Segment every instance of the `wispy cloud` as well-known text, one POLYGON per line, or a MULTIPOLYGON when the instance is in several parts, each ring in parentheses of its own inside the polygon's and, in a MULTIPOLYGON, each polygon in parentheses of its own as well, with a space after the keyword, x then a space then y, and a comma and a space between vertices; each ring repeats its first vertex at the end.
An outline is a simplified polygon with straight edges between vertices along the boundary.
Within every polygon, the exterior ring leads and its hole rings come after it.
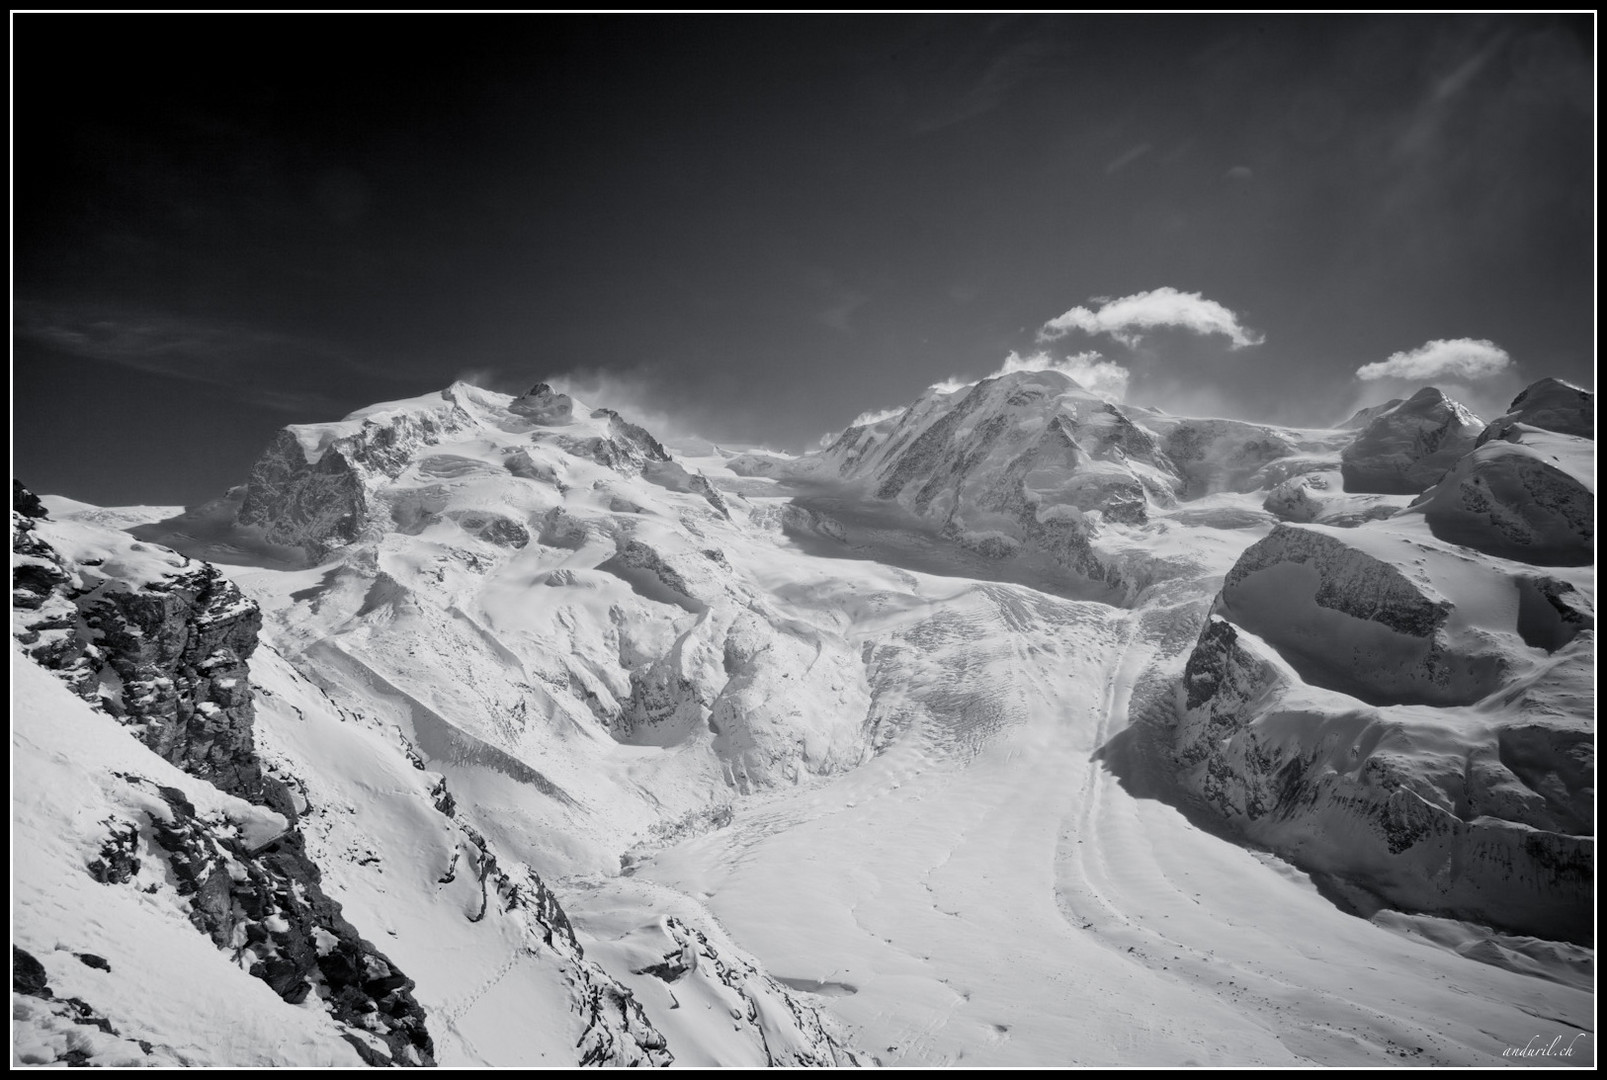
POLYGON ((1004 20, 987 29, 973 47, 941 69, 932 72, 932 85, 944 88, 932 94, 920 109, 914 124, 915 131, 922 133, 937 131, 991 111, 1003 104, 1017 87, 1045 72, 1054 70, 1063 49, 1051 35, 1042 34, 1029 23, 1022 27, 1014 26, 1015 20, 1004 20), (1009 45, 998 45, 995 35, 1025 34, 1009 45))
POLYGON ((35 342, 62 353, 113 364, 141 372, 224 389, 237 400, 303 417, 340 408, 330 396, 307 385, 311 373, 336 367, 362 369, 337 348, 327 343, 240 324, 168 314, 29 302, 17 304, 15 332, 19 339, 35 342))
POLYGON ((1361 366, 1356 370, 1356 377, 1364 382, 1390 378, 1408 380, 1451 378, 1461 380, 1481 380, 1508 371, 1513 363, 1508 353, 1490 340, 1460 338, 1432 340, 1414 349, 1395 353, 1385 360, 1361 366))
POLYGON ((1133 146, 1106 164, 1105 171, 1107 175, 1114 175, 1151 151, 1153 147, 1151 143, 1146 142, 1133 146))
POLYGON ((1218 302, 1206 299, 1199 293, 1189 293, 1168 286, 1112 300, 1096 301, 1098 308, 1077 306, 1044 324, 1037 334, 1039 342, 1056 340, 1075 330, 1109 336, 1130 347, 1136 345, 1144 332, 1163 327, 1176 327, 1203 335, 1219 334, 1227 337, 1235 349, 1257 345, 1264 340, 1263 335, 1244 327, 1236 314, 1218 302))

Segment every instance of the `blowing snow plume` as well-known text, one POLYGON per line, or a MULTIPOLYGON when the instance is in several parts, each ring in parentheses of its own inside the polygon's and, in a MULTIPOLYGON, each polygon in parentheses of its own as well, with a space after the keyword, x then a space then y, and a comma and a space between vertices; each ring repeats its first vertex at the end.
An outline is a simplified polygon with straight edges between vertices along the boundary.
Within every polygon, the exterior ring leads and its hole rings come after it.
POLYGON ((1131 378, 1131 371, 1122 365, 1104 359, 1100 353, 1092 350, 1057 359, 1042 350, 1024 357, 1012 350, 1000 367, 988 377, 993 378, 1021 371, 1057 371, 1073 379, 1090 392, 1113 401, 1124 401, 1131 378))

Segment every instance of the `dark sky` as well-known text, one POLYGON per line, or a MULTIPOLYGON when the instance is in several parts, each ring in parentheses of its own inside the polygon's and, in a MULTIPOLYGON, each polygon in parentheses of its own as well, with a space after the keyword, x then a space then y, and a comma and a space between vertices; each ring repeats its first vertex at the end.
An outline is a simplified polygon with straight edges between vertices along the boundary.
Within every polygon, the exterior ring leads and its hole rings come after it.
POLYGON ((1356 380, 1355 369, 1442 338, 1492 341, 1511 363, 1467 390, 1494 402, 1541 374, 1594 384, 1594 24, 1588 16, 1339 17, 89 16, 13 16, 13 471, 35 488, 102 503, 198 503, 241 481, 275 428, 443 387, 459 376, 506 391, 559 375, 601 404, 713 438, 801 448, 865 410, 904 403, 941 378, 987 376, 1011 353, 1096 351, 1129 374, 1128 399, 1178 410, 1317 424, 1396 387, 1356 380), (1137 338, 1076 331, 1043 346, 1035 331, 1071 307, 1163 289, 1194 293, 1229 310, 1260 344, 1161 326, 1137 338))

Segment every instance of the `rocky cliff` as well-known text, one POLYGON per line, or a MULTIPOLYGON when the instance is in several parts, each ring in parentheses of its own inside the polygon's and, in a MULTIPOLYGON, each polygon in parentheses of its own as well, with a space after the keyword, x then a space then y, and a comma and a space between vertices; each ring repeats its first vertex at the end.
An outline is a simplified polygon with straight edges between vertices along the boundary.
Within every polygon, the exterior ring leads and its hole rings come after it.
MULTIPOLYGON (((254 743, 254 713, 247 660, 256 648, 261 613, 216 568, 93 526, 49 521, 42 506, 19 486, 13 494, 13 635, 33 661, 57 674, 80 698, 117 720, 156 755, 198 783, 276 810, 287 810, 284 783, 265 776, 254 743)), ((409 980, 343 918, 340 906, 320 888, 321 870, 306 855, 292 821, 268 810, 245 825, 200 814, 187 791, 127 771, 104 778, 114 798, 141 808, 106 817, 99 855, 82 868, 98 883, 172 895, 195 927, 289 1005, 299 1005, 314 993, 361 1058, 371 1064, 432 1064, 432 1041, 409 980)))
POLYGON ((33 659, 58 673, 77 693, 128 724, 145 744, 170 763, 233 794, 255 800, 261 796, 262 778, 253 745, 253 710, 247 661, 256 646, 261 611, 213 566, 137 542, 109 540, 102 530, 47 522, 41 505, 32 516, 15 508, 28 504, 19 498, 13 508, 13 634, 33 659))

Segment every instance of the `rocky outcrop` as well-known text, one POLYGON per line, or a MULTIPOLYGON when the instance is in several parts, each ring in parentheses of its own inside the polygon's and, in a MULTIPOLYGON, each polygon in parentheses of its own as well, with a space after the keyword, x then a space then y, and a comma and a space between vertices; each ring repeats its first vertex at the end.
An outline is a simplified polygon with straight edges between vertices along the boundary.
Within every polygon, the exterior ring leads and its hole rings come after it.
POLYGON ((1428 583, 1354 542, 1355 531, 1328 531, 1316 526, 1279 525, 1265 538, 1246 550, 1227 575, 1215 611, 1266 640, 1308 681, 1374 703, 1469 704, 1500 687, 1510 667, 1507 657, 1479 632, 1462 633, 1450 624, 1455 604, 1428 583))
POLYGON ((86 642, 78 627, 79 616, 73 579, 56 550, 38 535, 35 525, 44 517, 44 508, 26 488, 14 482, 14 507, 36 507, 41 511, 36 517, 15 508, 12 513, 12 633, 26 654, 39 664, 57 672, 80 696, 87 696, 98 677, 94 659, 85 657, 86 642))
POLYGON ((687 579, 656 547, 633 538, 619 537, 617 556, 599 565, 598 569, 617 574, 632 584, 642 595, 662 603, 669 603, 695 611, 701 611, 707 606, 687 579))
POLYGON ((705 988, 700 996, 712 997, 730 1009, 731 1017, 740 1025, 745 1024, 758 1033, 766 1067, 836 1067, 860 1065, 858 1057, 830 1034, 816 1009, 802 1004, 773 978, 752 963, 721 949, 708 933, 674 916, 665 916, 657 926, 665 947, 661 961, 645 965, 633 974, 650 976, 665 983, 672 994, 700 981, 705 988))
MULTIPOLYGON (((1438 912, 1528 934, 1589 942, 1593 905, 1593 737, 1577 716, 1549 715, 1514 698, 1514 708, 1492 733, 1488 725, 1397 708, 1371 709, 1351 699, 1310 694, 1265 643, 1221 618, 1211 618, 1191 653, 1177 694, 1175 727, 1160 736, 1172 757, 1182 791, 1217 818, 1311 871, 1343 875, 1408 910, 1438 912)), ((1560 660, 1545 682, 1552 687, 1588 686, 1589 649, 1579 647, 1560 660)))
POLYGON ((315 560, 356 539, 369 523, 369 487, 379 479, 393 478, 409 465, 419 448, 434 444, 471 421, 452 387, 421 406, 375 407, 333 424, 290 426, 280 432, 253 467, 237 517, 238 524, 260 530, 263 538, 274 544, 302 547, 315 560))
POLYGON ((1435 388, 1426 387, 1390 410, 1377 415, 1340 454, 1345 490, 1352 493, 1417 494, 1434 485, 1461 456, 1471 449, 1485 424, 1476 415, 1435 388))
MULTIPOLYGON (((824 537, 838 543, 846 543, 847 534, 842 524, 828 514, 789 501, 772 517, 784 533, 802 534, 824 537)), ((768 518, 764 523, 770 523, 768 518)))
POLYGON ((236 962, 290 1004, 319 999, 332 1017, 352 1030, 347 1040, 369 1065, 433 1065, 433 1043, 426 1028, 424 1012, 412 995, 413 981, 400 972, 341 915, 341 907, 322 891, 320 869, 303 853, 301 837, 292 830, 253 847, 233 829, 203 821, 181 791, 142 782, 156 789, 169 812, 148 815, 152 856, 164 863, 177 894, 188 904, 191 922, 221 949, 234 951, 236 962))
POLYGON ((1490 441, 1509 439, 1517 428, 1522 425, 1567 435, 1593 439, 1595 418, 1594 393, 1556 378, 1546 378, 1531 384, 1514 399, 1508 412, 1490 423, 1478 436, 1477 445, 1481 446, 1490 441))
POLYGON ((498 917, 518 923, 532 954, 545 948, 567 972, 573 991, 573 1007, 580 1015, 584 1027, 576 1044, 577 1064, 582 1066, 665 1067, 675 1061, 664 1036, 655 1028, 630 990, 588 959, 558 899, 534 871, 522 865, 504 872, 484 836, 446 810, 470 841, 477 855, 475 869, 482 891, 482 905, 476 921, 486 917, 494 898, 498 917))
POLYGON ((520 549, 529 544, 531 537, 525 525, 504 514, 491 511, 469 510, 454 510, 446 513, 445 517, 456 522, 464 531, 487 543, 503 548, 520 549))
POLYGON ((77 693, 123 720, 149 748, 173 764, 235 795, 259 800, 263 780, 252 742, 253 709, 246 661, 256 646, 262 616, 256 606, 212 566, 172 555, 172 564, 136 585, 106 575, 99 565, 80 564, 57 551, 41 533, 37 520, 14 513, 13 560, 15 569, 14 634, 35 661, 60 674, 77 693))
POLYGON ((640 475, 651 463, 668 463, 672 460, 667 451, 647 430, 625 420, 616 411, 604 408, 593 411, 589 419, 607 421, 606 434, 587 436, 558 436, 552 441, 567 453, 593 462, 628 476, 640 475))
POLYGON ((42 518, 47 517, 48 513, 43 503, 19 479, 13 478, 13 511, 19 513, 28 518, 42 518))
POLYGON ((171 763, 229 793, 255 800, 261 792, 262 776, 252 743, 253 709, 247 660, 256 646, 261 617, 258 607, 208 563, 137 591, 107 590, 98 602, 84 607, 86 625, 100 632, 100 651, 121 682, 121 694, 107 699, 107 709, 135 728, 146 745, 171 763))
MULTIPOLYGON (((1538 565, 1586 565, 1594 561, 1594 487, 1563 465, 1560 455, 1545 452, 1551 445, 1529 446, 1521 429, 1508 428, 1504 436, 1484 443, 1460 459, 1436 486, 1411 505, 1411 510, 1422 513, 1435 537, 1502 557, 1538 565)), ((1554 435, 1542 444, 1570 438, 1554 435)), ((1593 456, 1593 443, 1585 455, 1593 456)))
POLYGON ((1314 523, 1343 527, 1355 527, 1368 521, 1381 520, 1397 513, 1404 500, 1380 495, 1354 495, 1344 492, 1338 470, 1312 472, 1293 476, 1276 485, 1263 500, 1262 508, 1284 521, 1300 524, 1314 523))
MULTIPOLYGON (((54 523, 13 511, 13 555, 22 603, 14 603, 13 632, 30 657, 59 676, 77 695, 124 723, 152 752, 201 782, 260 805, 286 802, 282 783, 266 779, 254 745, 254 710, 247 661, 258 645, 259 609, 212 566, 91 526, 54 523)), ((320 870, 304 853, 295 829, 250 836, 229 820, 200 816, 183 791, 119 772, 107 783, 155 793, 166 810, 144 812, 144 820, 107 820, 99 852, 83 868, 101 886, 175 891, 197 929, 290 1004, 299 1004, 314 992, 333 1018, 348 1027, 350 1044, 371 1064, 434 1064, 423 1012, 408 992, 413 984, 357 933, 320 887, 320 870)))
POLYGON ((358 538, 367 515, 367 500, 362 476, 347 455, 338 447, 329 448, 315 459, 308 459, 300 440, 291 430, 281 431, 252 468, 238 518, 240 525, 259 528, 269 542, 306 548, 311 558, 319 558, 330 550, 358 538))
POLYGON ((547 383, 537 383, 529 391, 509 403, 509 410, 542 425, 559 425, 569 422, 573 416, 573 399, 568 395, 557 393, 547 383))

